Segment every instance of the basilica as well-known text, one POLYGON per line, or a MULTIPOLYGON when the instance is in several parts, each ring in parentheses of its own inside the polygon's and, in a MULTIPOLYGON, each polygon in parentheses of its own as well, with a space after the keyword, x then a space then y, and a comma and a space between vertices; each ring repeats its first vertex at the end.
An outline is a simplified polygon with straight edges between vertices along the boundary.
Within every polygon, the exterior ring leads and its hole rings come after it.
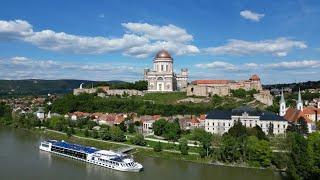
POLYGON ((147 69, 144 70, 144 78, 148 83, 148 92, 164 92, 181 91, 185 90, 188 84, 188 70, 186 69, 181 69, 180 75, 173 72, 173 59, 169 53, 169 52, 165 50, 160 50, 156 55, 153 60, 153 70, 147 69))

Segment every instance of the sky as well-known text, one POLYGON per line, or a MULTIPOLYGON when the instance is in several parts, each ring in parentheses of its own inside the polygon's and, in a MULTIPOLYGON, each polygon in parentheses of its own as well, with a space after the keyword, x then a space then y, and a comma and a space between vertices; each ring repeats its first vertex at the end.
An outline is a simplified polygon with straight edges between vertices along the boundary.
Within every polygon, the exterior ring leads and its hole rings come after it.
POLYGON ((287 83, 314 80, 320 80, 320 0, 283 0, 279 1, 261 0, 223 0, 219 1, 207 0, 135 0, 70 0, 66 1, 60 0, 30 0, 26 1, 10 0, 2 0, 0 4, 0 79, 61 79, 110 80, 137 81, 143 79, 143 68, 152 68, 152 61, 156 53, 163 48, 169 51, 174 60, 174 71, 179 74, 181 68, 189 68, 189 80, 204 79, 231 79, 236 80, 247 79, 253 74, 259 74, 263 84, 287 83))

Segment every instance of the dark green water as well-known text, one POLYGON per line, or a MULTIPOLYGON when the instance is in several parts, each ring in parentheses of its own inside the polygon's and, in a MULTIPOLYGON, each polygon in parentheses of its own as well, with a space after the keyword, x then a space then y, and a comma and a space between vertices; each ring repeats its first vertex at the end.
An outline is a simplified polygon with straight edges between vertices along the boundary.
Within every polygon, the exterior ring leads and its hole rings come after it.
POLYGON ((0 180, 7 180, 13 179, 22 180, 33 180, 37 179, 46 180, 80 180, 84 179, 97 180, 128 180, 126 179, 134 180, 139 179, 144 180, 169 180, 173 179, 178 180, 213 179, 232 180, 230 179, 243 180, 257 180, 281 179, 279 175, 269 170, 262 170, 213 166, 172 160, 168 160, 146 157, 134 157, 138 162, 142 163, 144 167, 144 171, 139 173, 131 173, 115 171, 70 159, 54 155, 44 152, 38 150, 39 142, 43 139, 38 135, 26 131, 6 128, 0 128, 0 180))

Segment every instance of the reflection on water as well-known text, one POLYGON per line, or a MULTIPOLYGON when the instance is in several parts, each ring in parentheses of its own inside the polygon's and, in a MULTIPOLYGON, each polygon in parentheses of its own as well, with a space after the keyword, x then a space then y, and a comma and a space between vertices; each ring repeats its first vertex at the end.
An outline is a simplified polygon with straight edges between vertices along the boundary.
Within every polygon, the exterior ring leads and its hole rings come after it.
POLYGON ((223 179, 227 180, 234 179, 258 180, 280 179, 280 176, 269 170, 263 170, 223 167, 199 164, 172 160, 166 160, 158 158, 151 158, 138 155, 134 158, 139 162, 142 163, 145 170, 139 173, 123 172, 109 169, 79 161, 38 150, 39 144, 43 139, 37 135, 26 131, 4 128, 0 128, 0 179, 33 179, 59 180, 68 179, 80 180, 85 179, 92 179, 128 180, 126 179, 135 180, 162 180, 181 179, 185 180, 206 179, 223 179))

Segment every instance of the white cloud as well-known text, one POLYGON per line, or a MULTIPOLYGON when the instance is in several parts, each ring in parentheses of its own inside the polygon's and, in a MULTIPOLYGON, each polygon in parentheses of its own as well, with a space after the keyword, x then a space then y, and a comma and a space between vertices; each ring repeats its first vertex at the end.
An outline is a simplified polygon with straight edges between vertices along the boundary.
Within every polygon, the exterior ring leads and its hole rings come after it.
POLYGON ((185 29, 173 25, 161 26, 144 23, 123 23, 122 26, 128 31, 119 38, 109 38, 98 36, 92 37, 69 34, 64 32, 57 32, 50 30, 34 31, 31 24, 26 21, 18 20, 13 21, 0 21, 0 39, 16 39, 30 43, 40 48, 53 51, 62 52, 68 52, 80 54, 101 54, 113 52, 121 52, 126 55, 141 57, 147 57, 154 54, 157 51, 164 48, 169 48, 170 52, 177 55, 185 55, 199 53, 199 49, 195 46, 190 44, 193 39, 192 35, 188 34, 185 29))
POLYGON ((265 67, 269 69, 304 69, 309 68, 307 69, 316 68, 320 68, 320 61, 316 60, 302 60, 300 61, 285 61, 277 63, 266 64, 265 67))
POLYGON ((278 38, 274 40, 255 41, 251 42, 251 41, 238 40, 234 39, 230 40, 229 41, 226 45, 216 47, 212 47, 204 49, 205 52, 216 55, 224 54, 233 55, 242 55, 265 54, 271 54, 279 57, 286 56, 289 51, 293 49, 302 49, 307 48, 307 46, 304 42, 300 41, 296 41, 286 38, 278 38))
POLYGON ((262 14, 256 13, 249 10, 244 10, 240 12, 240 15, 244 18, 252 21, 259 22, 261 18, 262 18, 266 15, 262 14))
POLYGON ((32 59, 24 57, 13 57, 11 58, 0 59, 0 76, 4 79, 28 79, 32 78, 43 79, 62 79, 66 78, 68 79, 72 78, 81 79, 104 80, 114 80, 112 79, 121 80, 126 80, 128 81, 137 80, 143 69, 142 67, 135 66, 128 64, 117 64, 95 63, 65 63, 60 61, 50 60, 44 60, 32 59))
POLYGON ((238 64, 236 65, 228 62, 222 61, 215 61, 204 64, 195 64, 196 67, 205 69, 226 70, 232 71, 239 70, 237 71, 264 70, 289 70, 287 71, 293 70, 312 69, 316 69, 320 67, 320 60, 300 60, 298 61, 284 61, 277 63, 266 63, 262 64, 252 63, 238 64))
POLYGON ((20 20, 10 21, 4 21, 0 20, 0 40, 3 39, 10 39, 8 40, 15 39, 19 39, 28 36, 33 34, 32 24, 31 26, 27 21, 20 20))
POLYGON ((171 24, 164 26, 151 25, 147 23, 122 23, 122 27, 123 26, 131 32, 136 33, 140 35, 142 35, 148 38, 148 39, 157 40, 162 40, 178 42, 188 42, 193 40, 193 36, 187 33, 186 30, 171 24))
POLYGON ((213 61, 213 62, 205 64, 197 64, 194 66, 201 68, 213 69, 220 70, 229 70, 234 71, 232 70, 237 70, 237 67, 234 65, 233 64, 222 61, 213 61))

